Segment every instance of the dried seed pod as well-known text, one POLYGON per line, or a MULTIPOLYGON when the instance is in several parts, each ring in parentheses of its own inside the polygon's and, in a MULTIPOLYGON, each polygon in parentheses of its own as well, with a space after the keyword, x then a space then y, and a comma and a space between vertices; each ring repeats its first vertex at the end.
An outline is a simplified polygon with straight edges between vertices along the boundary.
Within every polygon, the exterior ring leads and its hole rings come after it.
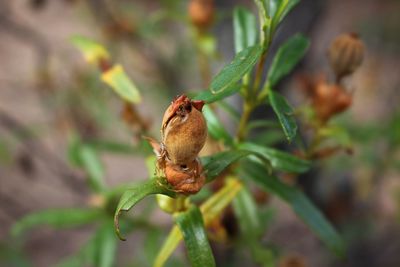
POLYGON ((208 28, 213 23, 214 17, 214 1, 212 0, 191 0, 188 7, 188 11, 191 22, 198 28, 202 30, 208 28))
POLYGON ((315 89, 315 94, 313 98, 313 104, 317 117, 323 122, 325 122, 334 115, 342 112, 346 110, 352 103, 352 95, 347 92, 344 88, 338 85, 331 85, 324 82, 320 82, 315 89))
POLYGON ((164 170, 166 178, 169 184, 171 184, 174 189, 178 192, 185 194, 194 194, 198 192, 203 186, 205 182, 205 177, 202 171, 202 167, 199 161, 196 159, 188 164, 181 165, 168 162, 166 164, 165 170, 164 170))
POLYGON ((364 50, 364 46, 363 42, 359 39, 357 34, 353 33, 339 35, 332 43, 328 51, 328 56, 331 66, 335 73, 338 81, 345 76, 351 74, 361 65, 363 58, 364 50))
POLYGON ((167 158, 174 164, 183 165, 196 159, 198 154, 204 145, 207 137, 207 126, 203 115, 201 111, 204 104, 204 101, 192 101, 184 95, 182 95, 175 99, 168 108, 165 113, 163 119, 161 133, 162 131, 162 143, 164 144, 167 158))

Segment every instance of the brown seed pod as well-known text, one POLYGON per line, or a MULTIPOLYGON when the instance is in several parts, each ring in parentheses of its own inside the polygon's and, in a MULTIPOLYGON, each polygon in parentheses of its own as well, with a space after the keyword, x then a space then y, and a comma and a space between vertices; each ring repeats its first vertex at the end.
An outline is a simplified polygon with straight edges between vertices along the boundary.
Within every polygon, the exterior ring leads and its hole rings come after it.
POLYGON ((203 115, 201 111, 204 104, 204 101, 192 101, 184 95, 182 95, 175 99, 168 108, 165 113, 163 119, 161 133, 162 131, 162 142, 165 147, 167 157, 173 164, 184 165, 196 159, 198 154, 204 145, 207 137, 207 126, 203 115))
POLYGON ((166 164, 165 170, 164 170, 166 178, 169 184, 171 184, 174 189, 178 192, 185 194, 194 194, 198 192, 203 186, 205 182, 205 177, 202 171, 202 167, 199 161, 196 159, 188 164, 183 165, 175 164, 168 162, 166 164))
POLYGON ((328 56, 331 66, 335 73, 338 81, 345 76, 351 74, 361 65, 363 58, 364 50, 364 46, 363 42, 359 39, 357 34, 353 33, 349 33, 340 35, 332 42, 330 47, 328 51, 328 56))
POLYGON ((212 0, 191 0, 188 6, 188 11, 191 22, 198 28, 202 30, 203 30, 209 27, 213 23, 214 17, 214 1, 212 0))
POLYGON ((330 85, 325 82, 321 82, 315 86, 315 94, 312 100, 313 105, 317 116, 322 122, 326 122, 328 120, 334 115, 342 112, 346 110, 352 103, 352 95, 347 92, 344 88, 338 85, 330 85))

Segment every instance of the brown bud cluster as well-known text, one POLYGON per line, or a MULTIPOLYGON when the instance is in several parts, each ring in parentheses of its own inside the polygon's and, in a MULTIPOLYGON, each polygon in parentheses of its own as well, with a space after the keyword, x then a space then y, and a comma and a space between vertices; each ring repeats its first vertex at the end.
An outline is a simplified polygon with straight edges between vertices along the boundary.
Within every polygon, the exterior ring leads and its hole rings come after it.
POLYGON ((346 110, 351 106, 352 102, 352 95, 348 92, 347 92, 346 88, 338 84, 331 84, 326 81, 325 77, 321 76, 314 80, 314 79, 307 76, 303 76, 301 81, 303 85, 303 88, 308 96, 311 100, 312 106, 319 121, 323 123, 327 122, 331 117, 340 113, 346 110))
POLYGON ((313 105, 315 109, 316 114, 319 119, 324 122, 330 119, 333 115, 338 114, 344 111, 351 106, 352 102, 352 95, 347 92, 342 86, 334 84, 320 83, 315 89, 315 96, 313 99, 313 105))
POLYGON ((191 100, 184 95, 176 98, 167 109, 164 115, 161 129, 162 139, 161 144, 153 139, 147 138, 149 141, 158 157, 158 169, 162 170, 167 180, 176 191, 185 194, 195 194, 201 189, 205 182, 205 178, 200 161, 198 159, 198 154, 204 145, 207 137, 207 127, 206 122, 202 113, 203 101, 197 101, 191 100))
POLYGON ((349 33, 340 35, 334 39, 328 51, 328 56, 331 66, 335 73, 337 80, 339 80, 344 77, 353 73, 361 64, 363 59, 364 51, 364 46, 363 42, 359 39, 357 34, 353 33, 349 33))
POLYGON ((194 25, 199 29, 203 30, 208 28, 209 27, 210 27, 213 22, 214 18, 214 0, 191 0, 188 6, 188 11, 190 19, 193 25, 194 25))

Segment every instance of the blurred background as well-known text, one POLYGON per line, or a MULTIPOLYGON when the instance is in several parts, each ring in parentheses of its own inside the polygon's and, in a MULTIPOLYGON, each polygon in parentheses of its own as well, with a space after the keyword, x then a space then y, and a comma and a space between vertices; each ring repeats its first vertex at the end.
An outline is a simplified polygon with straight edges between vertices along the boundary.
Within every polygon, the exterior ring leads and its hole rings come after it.
MULTIPOLYGON (((140 143, 136 129, 142 127, 157 136, 163 113, 173 97, 184 92, 204 89, 204 70, 196 53, 195 37, 188 24, 187 1, 100 0, 0 0, 0 266, 54 266, 62 260, 77 252, 90 236, 95 226, 91 225, 60 230, 43 227, 37 228, 18 238, 11 237, 10 228, 16 221, 29 213, 51 208, 93 206, 99 201, 87 185, 85 172, 75 166, 71 157, 71 144, 78 139, 107 147, 99 156, 104 166, 106 186, 112 186, 143 179, 148 176, 143 157, 137 153, 133 145, 140 143), (99 78, 99 71, 86 63, 79 52, 69 40, 72 35, 82 35, 101 42, 111 53, 113 61, 121 63, 142 93, 143 100, 136 110, 144 119, 144 124, 131 127, 124 122, 123 104, 99 78)), ((321 160, 311 172, 299 178, 297 182, 342 234, 348 247, 348 257, 342 260, 335 258, 285 204, 274 198, 268 200, 273 214, 263 240, 280 250, 281 266, 375 266, 400 267, 400 74, 400 0, 302 0, 281 26, 272 47, 272 52, 281 43, 296 32, 303 32, 312 42, 304 59, 294 72, 278 87, 297 107, 304 100, 298 90, 300 75, 317 75, 322 72, 331 77, 326 52, 332 40, 341 33, 356 32, 364 42, 366 50, 362 67, 345 83, 353 92, 353 104, 347 112, 335 118, 335 123, 347 129, 351 138, 352 153, 339 153, 326 160, 321 160)), ((125 243, 118 242, 116 266, 146 266, 146 257, 151 258, 154 243, 157 250, 171 225, 170 217, 158 211, 151 215, 161 226, 150 240, 145 231, 136 231, 125 243), (143 252, 148 246, 150 252, 143 252)), ((236 5, 242 5, 256 11, 253 1, 216 0, 215 5, 218 12, 210 32, 216 36, 216 54, 210 64, 210 71, 214 74, 233 57, 232 9, 236 5)), ((217 250, 217 261, 223 263, 230 257, 229 250, 217 250)), ((271 116, 270 112, 261 110, 255 115, 260 118, 271 116)), ((239 109, 240 101, 234 97, 229 102, 239 109)), ((233 126, 228 123, 226 127, 232 130, 233 126)), ((245 266, 231 264, 220 266, 245 266)))

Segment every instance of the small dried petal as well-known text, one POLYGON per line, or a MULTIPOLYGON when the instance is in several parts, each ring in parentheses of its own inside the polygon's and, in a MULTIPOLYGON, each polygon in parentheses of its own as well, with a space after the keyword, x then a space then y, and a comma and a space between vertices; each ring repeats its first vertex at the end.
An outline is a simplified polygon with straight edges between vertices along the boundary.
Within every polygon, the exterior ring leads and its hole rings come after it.
POLYGON ((328 51, 328 57, 330 61, 331 66, 335 73, 338 80, 339 80, 343 77, 353 73, 361 64, 363 59, 364 49, 364 45, 362 41, 358 38, 357 34, 353 33, 339 35, 334 41, 333 41, 328 51))

